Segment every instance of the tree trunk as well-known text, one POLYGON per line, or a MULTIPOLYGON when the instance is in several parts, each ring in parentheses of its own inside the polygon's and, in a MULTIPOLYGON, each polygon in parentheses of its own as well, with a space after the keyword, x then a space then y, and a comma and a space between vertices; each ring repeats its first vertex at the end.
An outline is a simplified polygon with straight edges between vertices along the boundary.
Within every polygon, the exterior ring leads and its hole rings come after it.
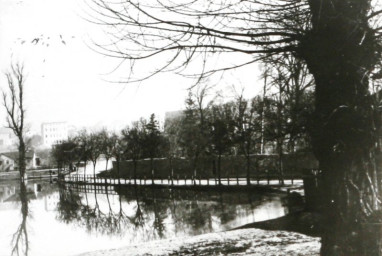
POLYGON ((218 181, 219 185, 222 185, 221 180, 221 154, 218 154, 218 162, 217 167, 218 177, 218 181))
POLYGON ((19 172, 21 181, 24 181, 25 177, 26 168, 25 157, 26 152, 25 145, 23 138, 24 137, 19 137, 19 160, 18 158, 19 172))
POLYGON ((246 166, 247 184, 248 186, 251 185, 250 180, 250 155, 248 154, 246 154, 246 166))
POLYGON ((368 88, 368 75, 376 63, 378 51, 374 36, 374 32, 369 28, 367 14, 370 7, 370 1, 366 0, 338 1, 313 1, 308 1, 311 6, 313 27, 310 32, 306 34, 302 42, 300 55, 306 60, 309 70, 314 76, 316 85, 315 96, 315 118, 314 127, 311 131, 313 150, 320 164, 321 174, 320 184, 322 193, 322 202, 321 207, 324 218, 322 240, 321 255, 382 255, 381 240, 381 210, 380 193, 381 173, 380 150, 377 145, 379 117, 374 111, 368 88))
POLYGON ((174 185, 173 180, 174 172, 172 160, 172 157, 169 157, 170 171, 170 175, 171 183, 172 187, 174 185))
POLYGON ((192 165, 193 170, 192 168, 193 173, 192 178, 191 176, 192 182, 195 186, 196 185, 196 181, 195 181, 197 173, 197 169, 198 159, 199 154, 195 154, 193 161, 193 167, 192 165))
POLYGON ((282 158, 283 154, 283 150, 282 146, 283 144, 283 140, 279 138, 277 140, 278 161, 278 165, 279 181, 281 185, 284 185, 284 172, 282 158))
POLYGON ((133 163, 133 171, 134 181, 134 185, 136 185, 136 178, 137 180, 136 172, 137 162, 134 158, 133 163))
POLYGON ((86 169, 87 163, 85 160, 84 167, 84 172, 83 177, 84 175, 84 183, 86 180, 86 169))
POLYGON ((153 158, 150 158, 151 173, 152 179, 152 185, 154 185, 154 169, 153 162, 153 158))
POLYGON ((116 157, 117 167, 118 182, 119 187, 121 185, 120 178, 121 178, 120 171, 120 157, 118 156, 116 157))

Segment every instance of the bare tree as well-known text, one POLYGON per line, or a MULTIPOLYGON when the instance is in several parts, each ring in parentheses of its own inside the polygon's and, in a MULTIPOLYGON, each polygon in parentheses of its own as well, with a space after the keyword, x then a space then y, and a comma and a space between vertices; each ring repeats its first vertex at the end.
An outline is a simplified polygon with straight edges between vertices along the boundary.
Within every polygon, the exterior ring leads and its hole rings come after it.
POLYGON ((21 180, 25 179, 26 162, 25 164, 26 145, 24 139, 24 119, 25 115, 24 100, 24 87, 25 81, 24 66, 18 63, 16 64, 12 64, 10 71, 6 72, 5 74, 7 81, 8 86, 7 90, 3 90, 3 105, 6 111, 6 115, 7 127, 11 129, 17 137, 19 141, 18 149, 19 153, 18 162, 18 166, 21 180))
POLYGON ((119 185, 121 184, 120 181, 121 176, 120 171, 120 165, 122 158, 124 154, 124 149, 126 148, 124 145, 125 141, 122 140, 121 136, 119 136, 114 132, 110 135, 111 141, 113 141, 111 149, 111 157, 114 157, 116 162, 117 175, 118 179, 118 183, 119 185))
POLYGON ((102 132, 92 132, 94 133, 90 133, 89 138, 88 145, 89 143, 89 158, 93 165, 93 172, 94 180, 96 177, 96 165, 99 158, 102 153, 102 143, 103 143, 101 135, 102 137, 102 132))
POLYGON ((253 98, 250 102, 244 99, 242 94, 237 96, 235 101, 236 109, 234 117, 236 127, 235 132, 235 139, 238 144, 241 151, 244 155, 246 160, 246 179, 247 185, 250 185, 251 154, 254 153, 254 150, 256 142, 261 141, 262 143, 262 133, 261 126, 263 122, 263 115, 262 110, 263 100, 259 97, 253 98))
POLYGON ((109 170, 108 169, 108 165, 109 161, 113 156, 114 148, 116 145, 118 137, 111 134, 105 129, 103 129, 99 134, 101 142, 101 153, 103 154, 106 161, 105 171, 109 170))
POLYGON ((190 89, 188 96, 185 102, 186 106, 180 125, 179 136, 180 138, 179 143, 184 153, 188 157, 192 171, 192 177, 196 178, 200 158, 205 155, 208 145, 208 135, 207 110, 212 106, 212 101, 205 103, 208 97, 211 89, 208 85, 198 85, 194 90, 190 89))
POLYGON ((131 159, 133 163, 133 167, 134 185, 138 184, 136 183, 137 178, 137 166, 138 160, 142 157, 143 145, 142 141, 143 139, 143 132, 142 127, 140 127, 138 123, 133 123, 132 127, 128 127, 123 130, 122 131, 122 141, 124 141, 124 147, 125 145, 124 152, 129 160, 130 159, 131 159))
POLYGON ((321 206, 324 218, 321 255, 382 255, 381 231, 382 219, 381 193, 382 189, 381 150, 378 143, 380 115, 376 112, 370 96, 369 87, 370 74, 378 72, 382 50, 381 44, 382 28, 380 21, 382 10, 377 10, 378 6, 371 6, 378 1, 364 0, 264 0, 241 1, 237 0, 211 1, 185 0, 180 3, 171 0, 157 1, 128 0, 121 2, 94 0, 89 6, 93 8, 95 21, 110 27, 111 42, 100 44, 98 49, 105 55, 118 58, 123 62, 129 64, 133 71, 154 60, 162 63, 138 78, 132 76, 138 73, 132 72, 128 80, 132 82, 141 81, 164 71, 183 72, 188 66, 197 79, 219 72, 253 63, 267 56, 288 52, 304 61, 315 81, 315 124, 311 131, 313 152, 319 161, 322 172, 321 187, 323 201, 321 206), (242 55, 244 60, 239 62, 232 59, 233 53, 242 55), (193 72, 194 68, 199 68, 199 72, 193 72))
POLYGON ((18 255, 22 254, 23 255, 28 256, 29 250, 29 242, 30 242, 28 234, 27 223, 29 212, 30 212, 28 202, 29 204, 29 200, 27 196, 27 189, 24 180, 20 180, 20 193, 19 193, 21 204, 21 210, 22 220, 15 233, 13 234, 12 239, 12 248, 11 255, 18 255))

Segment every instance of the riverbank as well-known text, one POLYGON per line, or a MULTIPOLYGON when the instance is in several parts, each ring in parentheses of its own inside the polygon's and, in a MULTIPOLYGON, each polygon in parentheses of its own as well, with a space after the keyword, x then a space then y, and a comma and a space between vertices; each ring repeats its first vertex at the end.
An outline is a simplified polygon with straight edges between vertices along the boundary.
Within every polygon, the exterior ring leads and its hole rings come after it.
POLYGON ((102 256, 155 255, 237 255, 294 255, 302 255, 307 256, 312 255, 319 255, 320 239, 294 232, 284 231, 271 231, 251 228, 206 234, 186 238, 168 239, 130 245, 119 249, 103 250, 84 253, 77 256, 102 256))

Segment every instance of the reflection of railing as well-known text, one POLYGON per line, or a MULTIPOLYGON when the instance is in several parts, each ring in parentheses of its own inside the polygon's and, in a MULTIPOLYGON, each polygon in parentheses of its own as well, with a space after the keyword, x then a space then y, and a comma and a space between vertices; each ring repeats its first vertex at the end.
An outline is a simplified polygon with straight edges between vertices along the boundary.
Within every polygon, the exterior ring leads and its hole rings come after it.
MULTIPOLYGON (((214 178, 210 179, 197 178, 187 179, 187 177, 181 178, 178 176, 172 179, 169 176, 168 179, 150 179, 144 178, 145 179, 138 178, 140 179, 119 178, 115 179, 102 177, 98 177, 93 175, 68 175, 64 176, 59 176, 59 181, 63 183, 77 184, 82 185, 101 185, 105 186, 112 185, 110 186, 119 185, 143 185, 169 186, 173 187, 180 186, 216 186, 220 185, 229 186, 247 186, 247 178, 223 178, 219 180, 214 178)), ((260 176, 255 179, 251 179, 250 182, 251 185, 269 185, 274 186, 281 185, 281 181, 278 177, 274 177, 270 176, 260 176)), ((297 180, 292 177, 289 179, 284 179, 284 185, 302 185, 300 178, 297 180)))
POLYGON ((65 187, 65 189, 83 193, 92 193, 94 192, 98 194, 118 195, 113 186, 97 185, 90 184, 86 185, 79 185, 78 183, 74 184, 70 183, 67 183, 65 187))

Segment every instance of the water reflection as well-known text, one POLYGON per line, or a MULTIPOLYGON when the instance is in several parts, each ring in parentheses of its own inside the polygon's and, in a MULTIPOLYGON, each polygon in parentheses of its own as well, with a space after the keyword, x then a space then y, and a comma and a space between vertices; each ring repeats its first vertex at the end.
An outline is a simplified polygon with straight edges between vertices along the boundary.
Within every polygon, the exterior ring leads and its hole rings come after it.
POLYGON ((114 211, 112 208, 108 192, 103 194, 98 191, 95 192, 86 186, 78 187, 65 186, 60 186, 59 192, 60 198, 57 207, 57 219, 67 224, 74 224, 80 227, 84 227, 90 233, 113 235, 121 234, 123 232, 123 228, 128 224, 129 220, 128 216, 124 212, 122 206, 122 202, 119 202, 120 206, 118 211, 114 211), (107 201, 107 208, 101 209, 101 207, 98 198, 106 195, 107 201), (88 197, 90 192, 94 197, 93 205, 91 202, 91 198, 88 197))
POLYGON ((20 180, 19 195, 19 199, 21 203, 21 213, 22 219, 15 233, 13 234, 11 244, 12 244, 12 248, 11 255, 25 255, 27 256, 29 251, 29 242, 27 226, 27 221, 29 213, 29 210, 28 205, 29 201, 27 192, 27 188, 24 180, 20 180))
POLYGON ((270 195, 248 192, 198 191, 135 187, 119 189, 113 187, 85 186, 67 184, 60 187, 60 201, 58 205, 58 219, 64 222, 86 227, 87 231, 91 233, 100 233, 110 235, 120 235, 127 231, 133 230, 137 237, 143 241, 166 238, 176 235, 194 235, 228 229, 254 221, 259 221, 278 217, 286 214, 287 210, 283 205, 281 196, 276 194, 270 195))
POLYGON ((130 244, 165 238, 177 238, 225 230, 256 221, 279 217, 287 213, 288 209, 283 204, 283 197, 277 194, 269 194, 249 192, 200 191, 161 189, 134 187, 120 189, 112 186, 107 187, 90 185, 62 185, 40 182, 0 184, 0 225, 5 232, 0 232, 0 255, 22 255, 35 256, 54 255, 58 256, 79 254, 88 251, 126 246, 130 244), (15 214, 20 214, 21 209, 21 219, 14 218, 15 214))

